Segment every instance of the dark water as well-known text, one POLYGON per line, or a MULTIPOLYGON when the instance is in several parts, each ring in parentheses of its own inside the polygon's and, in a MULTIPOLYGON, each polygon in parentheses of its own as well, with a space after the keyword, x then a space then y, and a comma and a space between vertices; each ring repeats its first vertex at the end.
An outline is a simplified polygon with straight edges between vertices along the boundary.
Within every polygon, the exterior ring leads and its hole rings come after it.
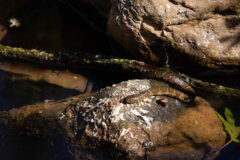
MULTIPOLYGON (((0 42, 7 45, 25 48, 35 48, 44 50, 73 52, 78 51, 87 52, 95 54, 99 54, 103 53, 112 55, 119 54, 112 46, 113 45, 109 40, 108 36, 103 32, 104 28, 104 19, 99 23, 95 23, 95 28, 86 21, 86 17, 81 16, 66 5, 54 0, 49 1, 43 0, 39 2, 40 7, 29 3, 26 7, 26 12, 23 6, 17 9, 17 12, 13 12, 5 17, 11 17, 15 15, 21 15, 22 20, 21 27, 17 28, 10 28, 6 26, 8 19, 0 23, 0 42)), ((106 72, 101 73, 92 70, 84 71, 72 71, 60 69, 47 69, 42 66, 36 66, 16 64, 16 62, 0 61, 0 111, 8 111, 14 108, 18 108, 26 105, 58 100, 77 95, 92 92, 100 88, 128 79, 128 75, 121 75, 117 73, 110 73, 106 72)), ((71 147, 67 142, 62 134, 53 131, 54 135, 50 135, 46 136, 42 135, 37 136, 21 134, 23 128, 17 128, 11 129, 0 126, 0 160, 31 160, 69 160, 74 159, 71 147)), ((232 143, 223 150, 217 158, 217 160, 230 159, 232 160, 239 159, 240 148, 239 144, 232 143)), ((218 77, 206 77, 201 78, 232 87, 240 87, 240 79, 234 76, 230 78, 218 77)), ((86 155, 92 155, 87 151, 79 151, 83 158, 88 159, 86 155)), ((82 7, 83 16, 88 11, 82 7)), ((239 106, 238 103, 228 105, 239 106)), ((94 8, 91 12, 94 16, 94 8)), ((106 159, 101 157, 96 159, 106 159)), ((5 3, 11 3, 10 1, 5 3)))
MULTIPOLYGON (((47 101, 54 101, 82 94, 93 92, 100 88, 104 87, 123 80, 125 75, 119 75, 112 73, 110 77, 108 73, 96 73, 93 71, 85 71, 81 74, 75 72, 56 69, 47 70, 39 66, 31 65, 26 66, 20 63, 6 61, 0 64, 0 111, 8 111, 16 108, 20 108, 24 106, 39 103, 43 103, 47 101), (51 77, 49 78, 41 79, 42 75, 51 77), (62 82, 67 82, 65 83, 59 83, 58 79, 62 82), (75 78, 78 76, 77 81, 75 78)), ((77 153, 71 153, 76 150, 66 141, 65 137, 62 133, 55 129, 56 123, 53 122, 52 127, 51 126, 47 128, 49 134, 43 134, 29 133, 28 129, 24 127, 14 126, 0 126, 0 160, 33 160, 72 160, 76 156, 88 159, 87 157, 95 157, 102 160, 107 159, 104 157, 90 152, 77 149, 77 153)), ((32 123, 38 127, 43 127, 36 124, 29 119, 29 123, 32 123)), ((1 120, 1 113, 0 118, 1 120)))
MULTIPOLYGON (((6 1, 4 6, 9 6, 5 20, 0 22, 0 42, 6 45, 25 48, 33 48, 54 51, 62 51, 73 52, 78 51, 96 54, 104 53, 105 54, 112 54, 108 41, 108 37, 104 34, 92 29, 88 23, 68 7, 54 0, 47 1, 43 0, 39 1, 30 1, 21 7, 15 8, 11 11, 13 4, 19 2, 6 1), (18 15, 21 20, 21 26, 17 28, 11 28, 7 26, 9 18, 18 15)), ((112 83, 115 79, 106 78, 106 75, 97 73, 93 71, 84 71, 79 74, 71 71, 64 71, 61 69, 54 69, 51 71, 45 69, 41 66, 20 66, 10 62, 4 63, 0 62, 0 111, 8 111, 14 108, 19 108, 26 105, 58 100, 77 95, 91 92, 112 83), (75 82, 77 75, 81 76, 75 82), (41 77, 49 77, 45 79, 41 77), (60 80, 60 85, 58 80, 60 80)), ((74 159, 71 147, 67 142, 64 135, 54 130, 49 132, 54 135, 26 135, 26 128, 6 127, 0 125, 0 160, 70 160, 74 159)), ((82 157, 86 157, 91 154, 86 151, 78 153, 82 157)), ((117 77, 116 83, 122 78, 117 77)))
POLYGON ((36 82, 37 81, 27 80, 11 80, 9 79, 13 77, 18 77, 19 75, 9 73, 9 72, 0 71, 1 80, 0 81, 1 88, 0 89, 0 106, 1 106, 0 110, 5 111, 9 110, 13 108, 17 108, 21 106, 43 102, 46 100, 58 100, 66 98, 70 96, 74 96, 82 93, 84 93, 73 89, 68 89, 42 81, 36 82))

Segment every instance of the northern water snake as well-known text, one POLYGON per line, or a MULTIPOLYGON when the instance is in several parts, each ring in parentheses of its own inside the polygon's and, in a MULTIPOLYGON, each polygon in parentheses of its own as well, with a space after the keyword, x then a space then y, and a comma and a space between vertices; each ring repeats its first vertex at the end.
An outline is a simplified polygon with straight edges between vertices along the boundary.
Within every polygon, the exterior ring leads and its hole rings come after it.
POLYGON ((130 95, 125 98, 124 101, 127 104, 137 103, 142 101, 144 99, 150 96, 164 95, 176 98, 184 102, 190 102, 192 97, 184 93, 170 87, 159 87, 157 88, 151 88, 138 94, 130 95))

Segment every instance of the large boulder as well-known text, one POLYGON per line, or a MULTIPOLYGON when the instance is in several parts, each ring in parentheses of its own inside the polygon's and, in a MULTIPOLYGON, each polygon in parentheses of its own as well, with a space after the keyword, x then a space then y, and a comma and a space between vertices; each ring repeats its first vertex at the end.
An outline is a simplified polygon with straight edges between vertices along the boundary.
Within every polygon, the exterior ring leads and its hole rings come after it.
POLYGON ((200 1, 192 0, 133 0, 129 1, 123 0, 112 0, 112 6, 109 17, 108 24, 108 31, 111 36, 135 57, 145 59, 159 63, 160 62, 164 64, 167 63, 178 65, 187 62, 194 65, 234 72, 239 71, 240 59, 240 42, 239 38, 240 32, 240 20, 239 16, 240 12, 240 4, 238 0, 198 0, 200 1))
POLYGON ((130 104, 126 104, 122 101, 126 96, 142 92, 152 87, 157 87, 166 86, 166 84, 151 80, 129 80, 113 86, 105 88, 90 96, 88 96, 81 101, 74 102, 62 113, 59 116, 59 124, 62 126, 74 147, 102 154, 108 157, 116 159, 202 159, 207 157, 211 152, 219 149, 225 143, 226 135, 223 129, 221 121, 218 118, 214 110, 207 101, 199 97, 195 98, 194 103, 184 103, 175 98, 165 97, 168 102, 167 104, 158 103, 158 96, 154 96, 148 97, 139 103, 130 104))

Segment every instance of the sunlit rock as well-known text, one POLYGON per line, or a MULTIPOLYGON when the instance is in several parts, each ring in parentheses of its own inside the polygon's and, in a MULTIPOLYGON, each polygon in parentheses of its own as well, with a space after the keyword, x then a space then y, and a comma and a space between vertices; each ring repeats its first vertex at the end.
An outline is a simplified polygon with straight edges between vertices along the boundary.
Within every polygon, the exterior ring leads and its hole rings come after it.
POLYGON ((159 87, 167 85, 158 81, 148 80, 129 80, 103 89, 92 95, 82 100, 69 105, 65 111, 58 116, 59 122, 75 148, 80 148, 97 152, 109 157, 118 159, 122 158, 127 159, 192 159, 201 159, 209 154, 209 153, 218 149, 224 144, 226 138, 226 134, 223 130, 222 125, 216 114, 207 101, 199 97, 195 98, 194 103, 184 103, 175 98, 165 97, 168 101, 167 105, 158 104, 157 100, 158 96, 146 97, 142 102, 131 104, 126 104, 122 102, 126 96, 142 92, 152 87, 159 87))
POLYGON ((185 62, 196 65, 211 68, 218 69, 227 72, 234 72, 239 71, 240 59, 239 26, 239 7, 239 1, 235 0, 206 1, 204 0, 197 1, 193 0, 188 1, 170 0, 133 0, 129 1, 123 0, 113 0, 112 6, 108 22, 108 32, 113 38, 134 56, 143 59, 153 61, 164 64, 185 65, 185 62))

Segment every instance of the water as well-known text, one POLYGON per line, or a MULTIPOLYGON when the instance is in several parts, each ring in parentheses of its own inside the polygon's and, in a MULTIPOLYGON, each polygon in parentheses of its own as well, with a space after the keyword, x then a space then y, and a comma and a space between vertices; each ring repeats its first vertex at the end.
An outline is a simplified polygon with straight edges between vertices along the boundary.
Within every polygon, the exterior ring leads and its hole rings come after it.
MULTIPOLYGON (((14 109, 20 109, 27 105, 52 102, 74 96, 87 94, 95 91, 99 89, 127 79, 126 76, 117 73, 109 75, 109 73, 97 73, 92 70, 87 70, 80 72, 56 68, 51 68, 51 69, 40 66, 24 63, 5 61, 0 61, 0 120, 2 120, 2 111, 11 111, 14 109)), ((13 120, 8 120, 7 125, 2 125, 6 122, 0 121, 0 160, 30 159, 49 160, 57 159, 58 160, 70 160, 77 156, 78 157, 95 157, 95 159, 103 160, 107 158, 97 154, 72 147, 66 139, 64 133, 60 132, 55 120, 50 118, 45 120, 42 116, 39 117, 42 122, 32 121, 31 116, 22 121, 23 125, 14 125, 18 123, 13 120), (41 125, 46 124, 46 127, 41 125)), ((32 109, 22 109, 25 110, 22 114, 27 114, 32 109)))
MULTIPOLYGON (((92 70, 78 71, 73 71, 60 68, 45 68, 42 66, 16 62, 2 61, 1 59, 0 64, 0 111, 9 111, 15 108, 21 108, 22 106, 59 100, 82 94, 86 94, 120 81, 128 79, 128 77, 117 73, 101 73, 92 70)), ((4 27, 4 23, 0 23, 0 42, 6 45, 25 48, 34 48, 46 50, 73 52, 78 51, 87 52, 95 54, 114 54, 106 34, 99 32, 71 10, 65 6, 53 0, 44 4, 33 14, 24 13, 24 8, 20 13, 26 17, 19 28, 12 28, 4 27)), ((105 158, 87 151, 77 150, 78 153, 71 153, 73 150, 66 140, 64 135, 52 129, 52 135, 36 135, 26 132, 26 128, 17 128, 0 126, 0 160, 11 160, 20 159, 49 160, 70 160, 76 157, 82 157, 92 159, 105 159, 105 158), (27 135, 21 133, 29 133, 27 135)), ((230 158, 232 160, 237 159, 239 146, 238 144, 231 144, 221 153, 217 160, 230 158)), ((234 77, 221 80, 221 84, 240 88, 240 80, 234 77), (229 84, 233 81, 233 85, 229 84)), ((219 81, 220 77, 207 77, 206 80, 210 79, 214 82, 219 81)), ((229 104, 237 107, 239 103, 229 104)))
MULTIPOLYGON (((54 0, 48 1, 45 0, 37 2, 37 7, 34 0, 24 6, 17 8, 17 13, 11 8, 13 1, 5 1, 3 6, 9 6, 8 11, 4 17, 14 17, 20 15, 21 21, 21 26, 17 28, 11 28, 7 26, 8 19, 0 22, 0 43, 16 47, 42 49, 40 50, 61 51, 72 53, 75 52, 87 52, 95 54, 112 54, 108 41, 108 37, 104 33, 100 33, 87 24, 80 16, 75 14, 71 9, 54 0)), ((0 60, 0 120, 2 119, 3 111, 10 111, 14 109, 29 105, 47 102, 52 102, 74 96, 89 93, 106 86, 120 81, 124 78, 118 74, 109 75, 109 73, 101 73, 94 71, 73 71, 61 68, 46 68, 42 66, 30 64, 5 61, 0 60)), ((94 157, 95 154, 85 151, 78 150, 78 153, 72 153, 71 144, 70 146, 62 133, 56 130, 57 124, 46 121, 47 127, 32 121, 30 116, 24 123, 29 124, 27 128, 23 126, 14 124, 13 120, 8 120, 7 125, 0 125, 0 156, 0 160, 55 160, 72 160, 75 156, 84 157, 94 157), (38 133, 37 127, 46 129, 46 132, 38 133), (29 131, 36 131, 32 133, 29 131)), ((6 122, 0 122, 1 124, 6 122)))
POLYGON ((86 94, 91 92, 93 88, 93 82, 85 77, 79 74, 73 73, 66 70, 48 69, 40 68, 42 67, 22 63, 1 61, 0 64, 0 100, 0 110, 9 110, 13 108, 17 108, 25 105, 39 103, 46 101, 54 101, 81 94, 86 94))

